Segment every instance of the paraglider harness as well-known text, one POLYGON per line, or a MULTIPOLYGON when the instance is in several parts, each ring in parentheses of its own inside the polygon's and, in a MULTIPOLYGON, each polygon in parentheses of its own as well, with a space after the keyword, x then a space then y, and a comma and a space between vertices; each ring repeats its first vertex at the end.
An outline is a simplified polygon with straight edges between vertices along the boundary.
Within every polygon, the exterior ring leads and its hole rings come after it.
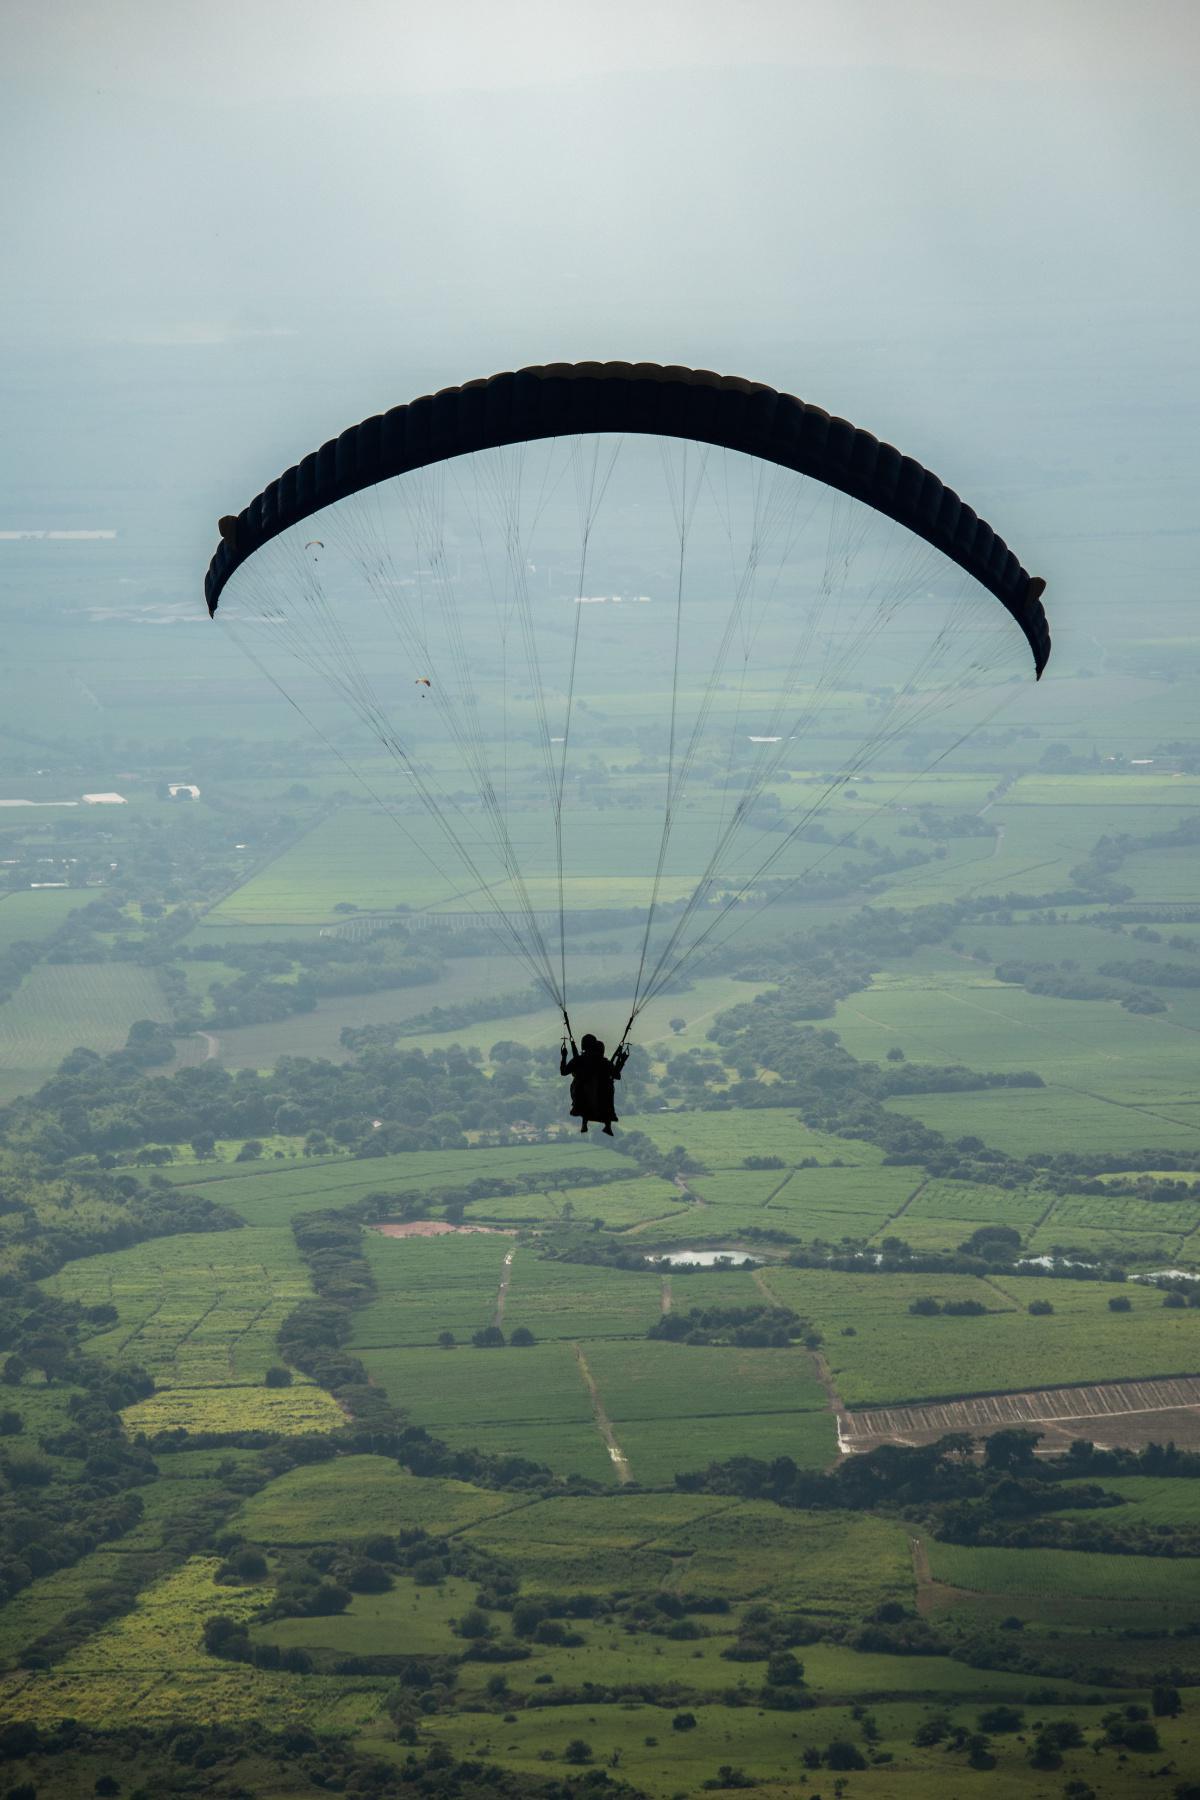
POLYGON ((616 1121, 614 1086, 631 1054, 627 1040, 634 1020, 631 1015, 617 1049, 610 1058, 603 1055, 603 1046, 590 1034, 584 1035, 582 1052, 576 1043, 568 1014, 563 1008, 564 1032, 560 1054, 560 1075, 571 1075, 571 1115, 581 1119, 581 1130, 586 1132, 589 1122, 601 1123, 606 1134, 611 1135, 612 1124, 616 1121), (567 1054, 568 1043, 572 1052, 569 1060, 567 1054))

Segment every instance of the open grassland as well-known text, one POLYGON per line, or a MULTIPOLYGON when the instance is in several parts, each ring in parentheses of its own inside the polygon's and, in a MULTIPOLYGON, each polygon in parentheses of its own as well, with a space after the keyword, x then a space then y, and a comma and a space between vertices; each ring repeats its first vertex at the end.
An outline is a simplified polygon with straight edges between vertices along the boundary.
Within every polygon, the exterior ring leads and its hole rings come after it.
POLYGON ((25 1647, 56 1626, 71 1612, 84 1605, 90 1592, 114 1580, 119 1573, 124 1551, 107 1548, 90 1553, 68 1568, 52 1571, 8 1599, 0 1612, 0 1660, 6 1667, 11 1665, 25 1647))
POLYGON ((506 1329, 526 1326, 539 1338, 567 1339, 643 1335, 660 1315, 661 1287, 657 1275, 648 1269, 645 1275, 542 1260, 524 1250, 515 1255, 504 1315, 506 1329))
POLYGON ((391 1591, 380 1595, 356 1595, 344 1614, 321 1618, 285 1618, 257 1627, 252 1634, 254 1642, 275 1644, 282 1649, 328 1650, 341 1655, 361 1655, 368 1644, 372 1655, 429 1656, 460 1656, 465 1645, 452 1629, 453 1622, 474 1606, 477 1584, 450 1577, 436 1587, 420 1586, 402 1577, 391 1591))
POLYGON ((662 1151, 681 1143, 695 1159, 714 1172, 741 1169, 747 1156, 778 1156, 786 1167, 776 1173, 776 1179, 810 1157, 825 1166, 837 1161, 864 1167, 879 1166, 883 1153, 874 1145, 808 1128, 794 1110, 783 1108, 758 1108, 751 1110, 713 1111, 676 1110, 629 1115, 623 1122, 627 1129, 642 1131, 662 1151))
POLYGON ((163 1459, 161 1477, 138 1490, 143 1506, 142 1520, 112 1544, 85 1554, 71 1566, 46 1573, 8 1600, 0 1611, 0 1665, 9 1666, 37 1639, 63 1625, 70 1615, 87 1606, 90 1596, 119 1580, 128 1572, 130 1556, 165 1553, 173 1561, 172 1544, 177 1531, 193 1529, 210 1496, 224 1488, 227 1476, 252 1453, 226 1449, 219 1451, 181 1451, 163 1459))
MULTIPOLYGON (((680 991, 666 990, 649 1001, 639 1015, 636 1041, 653 1056, 660 1057, 675 1049, 711 1048, 706 1035, 718 1013, 748 1001, 769 984, 747 984, 730 976, 698 974, 687 988, 680 991), (670 1029, 669 1020, 682 1015, 688 1023, 678 1035, 670 1029)), ((474 1047, 485 1053, 500 1040, 514 1041, 544 1054, 555 1064, 562 1027, 561 1014, 548 1004, 447 1030, 420 1030, 405 1041, 425 1050, 474 1047)), ((619 1041, 628 1013, 628 995, 584 1002, 575 1030, 589 1029, 611 1046, 619 1041)), ((636 952, 626 962, 630 989, 637 964, 636 952)), ((618 1088, 618 1109, 622 1099, 618 1088)))
MULTIPOLYGON (((664 1709, 633 1703, 617 1709, 586 1703, 523 1711, 511 1723, 465 1714, 432 1721, 429 1734, 459 1757, 483 1758, 532 1777, 575 1773, 563 1754, 568 1744, 579 1738, 590 1746, 593 1766, 605 1767, 616 1755, 618 1773, 655 1800, 702 1793, 724 1767, 741 1771, 764 1800, 789 1800, 797 1794, 833 1792, 825 1771, 811 1777, 800 1759, 807 1748, 823 1751, 833 1739, 861 1743, 861 1725, 849 1707, 821 1706, 806 1712, 771 1712, 749 1706, 733 1709, 715 1704, 692 1707, 696 1726, 683 1735, 672 1732, 664 1709)), ((881 1749, 893 1760, 853 1774, 848 1791, 869 1800, 953 1800, 972 1791, 964 1758, 948 1759, 943 1746, 914 1750, 911 1738, 929 1710, 947 1711, 967 1732, 974 1731, 978 1704, 924 1707, 916 1700, 871 1706, 881 1749)), ((1122 1800, 1129 1791, 1130 1774, 1105 1758, 1098 1763, 1090 1748, 1069 1752, 1058 1770, 1040 1777, 1027 1763, 1028 1740, 996 1739, 997 1764, 987 1772, 987 1791, 994 1800, 1059 1800, 1066 1781, 1085 1778, 1097 1800, 1122 1800)), ((1162 1732, 1163 1756, 1176 1756, 1176 1767, 1191 1768, 1184 1721, 1175 1721, 1162 1732)), ((1068 1717, 1061 1705, 1036 1708, 1039 1720, 1068 1717)), ((1087 1730, 1096 1722, 1084 1712, 1080 1721, 1087 1730)), ((733 1792, 721 1781, 717 1792, 733 1792)), ((1012 1698, 997 1691, 990 1698, 1012 1698)))
MULTIPOLYGON (((1146 1476, 1106 1477, 1100 1482, 1106 1493, 1117 1495, 1123 1503, 1120 1509, 1109 1513, 1107 1517, 1124 1525, 1162 1526, 1193 1529, 1200 1525, 1200 1495, 1189 1480, 1146 1476)), ((1077 1512, 1064 1516, 1089 1517, 1089 1509, 1081 1507, 1077 1512)))
POLYGON ((51 935, 70 917, 71 913, 95 900, 96 894, 85 889, 42 889, 38 890, 19 890, 0 894, 0 956, 19 941, 37 942, 51 935))
POLYGON ((395 1238, 369 1231, 363 1241, 377 1290, 375 1300, 355 1314, 352 1342, 357 1350, 435 1344, 441 1331, 449 1330, 460 1340, 492 1323, 508 1256, 515 1254, 512 1236, 489 1232, 464 1232, 440 1236, 395 1238))
POLYGON ((0 1686, 0 1707, 6 1713, 48 1724, 68 1715, 93 1726, 126 1726, 132 1718, 145 1727, 217 1719, 230 1723, 257 1718, 277 1729, 302 1722, 317 1731, 360 1728, 381 1716, 385 1683, 367 1678, 311 1678, 301 1682, 280 1675, 216 1661, 202 1647, 203 1620, 219 1612, 243 1621, 253 1620, 264 1600, 256 1588, 232 1588, 214 1583, 220 1559, 195 1556, 139 1595, 130 1611, 101 1629, 50 1671, 8 1676, 0 1686))
MULTIPOLYGON (((1060 1243, 1110 1250, 1126 1263, 1147 1262, 1164 1257, 1192 1259, 1194 1251, 1191 1247, 1200 1228, 1200 1199, 1193 1195, 1157 1201, 1115 1192, 1059 1195, 1027 1242, 1032 1250, 1040 1252, 1060 1243)), ((1147 1171, 1155 1178, 1169 1182, 1180 1179, 1176 1171, 1147 1171)))
MULTIPOLYGON (((833 1426, 808 1356, 800 1349, 751 1351, 673 1345, 644 1337, 663 1307, 663 1278, 538 1259, 534 1250, 505 1237, 467 1234, 448 1237, 368 1240, 380 1296, 357 1316, 354 1346, 375 1379, 412 1419, 451 1443, 543 1461, 557 1472, 613 1481, 618 1474, 647 1483, 669 1482, 677 1472, 734 1454, 790 1454, 808 1466, 824 1464, 835 1452, 833 1426), (466 1342, 472 1332, 500 1317, 507 1332, 525 1324, 538 1341, 530 1347, 480 1350, 466 1342), (442 1330, 458 1339, 455 1349, 431 1348, 442 1330)), ((749 1273, 673 1274, 675 1305, 758 1304, 763 1296, 749 1273)))
POLYGON ((890 1108, 918 1119, 953 1142, 963 1135, 978 1136, 987 1144, 1018 1156, 1028 1152, 1090 1151, 1100 1154, 1148 1145, 1186 1152, 1200 1150, 1200 1106, 1175 1100, 1160 1105, 1118 1100, 1050 1085, 1040 1090, 1000 1089, 893 1099, 890 1108))
POLYGON ((858 1276, 833 1271, 773 1269, 763 1279, 780 1299, 814 1321, 825 1337, 824 1351, 841 1398, 850 1406, 898 1404, 906 1401, 1195 1372, 1200 1366, 1200 1319, 1194 1311, 1163 1309, 1158 1293, 1127 1284, 1022 1278, 978 1280, 967 1276, 858 1276), (924 1295, 940 1300, 980 1300, 988 1310, 981 1316, 913 1316, 907 1308, 924 1295), (1025 1311, 1032 1299, 1045 1297, 1054 1305, 1052 1316, 1032 1317, 1025 1311), (1119 1295, 1131 1300, 1131 1312, 1111 1312, 1107 1300, 1119 1295))
MULTIPOLYGON (((1113 1002, 1085 1002, 1032 994, 1015 984, 997 982, 986 968, 946 950, 925 950, 895 971, 877 973, 870 988, 841 1002, 834 1022, 847 1048, 856 1056, 879 1061, 891 1047, 900 1046, 911 1059, 1006 1072, 1033 1069, 1047 1082, 1044 1090, 1010 1089, 896 1098, 890 1105, 919 1117, 952 1138, 973 1133, 1002 1149, 1119 1149, 1142 1144, 1194 1149, 1200 1141, 1200 1119, 1196 1118, 1194 1070, 1197 1020, 1174 997, 1166 1014, 1129 1014, 1113 1002)), ((1108 938, 1110 958, 1142 949, 1098 932, 1108 938)), ((1070 956, 1070 928, 1059 927, 1059 957, 1070 956)))
POLYGON ((573 1351, 568 1344, 546 1344, 522 1350, 478 1351, 468 1348, 450 1352, 421 1350, 367 1352, 363 1356, 372 1376, 414 1422, 452 1443, 546 1462, 558 1475, 582 1474, 601 1481, 614 1476, 593 1426, 589 1395, 573 1351))
POLYGON ((40 1087, 74 1047, 84 1046, 102 1053, 123 1047, 131 1026, 140 1019, 164 1019, 167 1011, 161 987, 152 971, 127 963, 35 965, 12 997, 0 1005, 0 1103, 40 1087))
MULTIPOLYGON (((452 952, 436 981, 404 988, 393 988, 367 994, 343 995, 320 1001, 313 1010, 283 1020, 221 1029, 216 1035, 216 1058, 227 1068, 269 1068, 283 1055, 296 1055, 345 1062, 354 1054, 340 1041, 343 1028, 376 1025, 399 1026, 434 1010, 522 994, 530 986, 527 974, 511 955, 453 957, 452 952)), ((581 983, 605 975, 611 965, 608 957, 579 954, 572 956, 573 979, 581 983)), ((512 1033, 489 1030, 497 1021, 483 1021, 471 1028, 469 1041, 484 1049, 512 1033)), ((430 1033, 418 1030, 411 1041, 423 1046, 428 1038, 441 1042, 461 1041, 461 1032, 430 1033)), ((557 1046, 552 1030, 530 1040, 541 1045, 549 1061, 556 1057, 557 1046)), ((185 964, 189 973, 219 968, 219 964, 185 964)), ((544 1008, 533 998, 529 1010, 544 1016, 544 1008)), ((206 992, 209 976, 201 974, 206 992)))
POLYGON ((608 1342, 587 1345, 587 1363, 630 1476, 643 1484, 668 1484, 675 1475, 737 1456, 790 1457, 802 1467, 821 1467, 833 1460, 837 1449, 834 1422, 808 1354, 799 1348, 742 1350, 650 1341, 608 1342))
POLYGON ((570 1344, 550 1342, 507 1353, 464 1350, 407 1352, 387 1366, 398 1371, 388 1390, 397 1403, 410 1407, 418 1424, 459 1427, 490 1423, 587 1425, 590 1421, 589 1397, 570 1344))
POLYGON ((647 1494, 628 1490, 604 1496, 570 1496, 537 1502, 470 1528, 467 1538, 519 1562, 528 1590, 562 1592, 646 1588, 663 1584, 682 1594, 720 1594, 736 1602, 760 1598, 839 1616, 895 1598, 911 1599, 913 1577, 906 1531, 898 1524, 869 1517, 794 1513, 763 1503, 667 1492, 647 1494))
MULTIPOLYGON (((740 1408, 748 1414, 824 1410, 827 1401, 808 1352, 798 1347, 744 1349, 644 1340, 640 1341, 592 1343, 587 1361, 603 1393, 607 1412, 614 1421, 666 1419, 715 1419, 740 1408)), ((719 1291, 712 1296, 712 1304, 723 1304, 719 1291)))
POLYGON ((593 1186, 563 1188, 524 1195, 488 1197, 471 1203, 466 1214, 469 1219, 501 1226, 512 1224, 601 1220, 609 1229, 624 1230, 644 1226, 667 1215, 688 1216, 690 1209, 687 1197, 672 1183, 655 1175, 593 1186))
POLYGON ((991 1593, 1046 1595, 1118 1601, 1127 1599, 1153 1603, 1193 1615, 1200 1602, 1200 1558, 1144 1557, 1046 1549, 1014 1549, 946 1544, 931 1540, 925 1545, 933 1578, 954 1587, 991 1593))
POLYGON ((156 1394, 126 1410, 128 1429, 149 1431, 184 1426, 188 1431, 262 1429, 290 1432, 333 1429, 342 1418, 330 1395, 301 1376, 287 1389, 266 1389, 262 1384, 267 1368, 280 1360, 275 1338, 284 1317, 312 1290, 290 1231, 276 1227, 225 1233, 188 1234, 141 1243, 128 1249, 74 1261, 46 1284, 55 1295, 89 1305, 104 1301, 117 1307, 118 1323, 88 1338, 88 1349, 99 1355, 138 1362, 155 1378, 156 1394))
POLYGON ((366 1455, 292 1469, 249 1498, 231 1522, 233 1528, 261 1544, 286 1546, 333 1542, 410 1529, 424 1529, 437 1533, 454 1532, 513 1506, 513 1497, 452 1480, 414 1477, 389 1458, 366 1455))
POLYGON ((636 1167, 613 1148, 571 1136, 560 1143, 499 1149, 429 1151, 354 1160, 350 1158, 263 1164, 246 1173, 246 1165, 208 1164, 169 1171, 173 1178, 237 1212, 249 1225, 286 1225, 299 1212, 345 1207, 373 1192, 403 1194, 465 1187, 476 1179, 500 1176, 511 1180, 533 1175, 549 1177, 567 1171, 595 1168, 599 1172, 622 1168, 635 1175, 636 1167))
POLYGON ((1164 903, 1179 902, 1196 903, 1200 898, 1200 874, 1194 845, 1136 851, 1122 863, 1120 879, 1134 888, 1134 899, 1164 903))
MULTIPOLYGON (((364 911, 419 910, 482 912, 489 908, 488 895, 429 816, 418 809, 403 818, 401 827, 381 809, 349 807, 332 812, 212 911, 212 923, 336 923, 338 905, 351 904, 364 911)), ((602 810, 578 805, 565 813, 565 899, 568 910, 647 905, 651 895, 662 830, 662 812, 656 796, 647 794, 645 805, 602 810)), ((558 910, 559 890, 553 823, 548 808, 509 809, 507 822, 513 849, 533 908, 558 910)), ((710 856, 720 823, 717 808, 701 804, 679 809, 659 890, 660 900, 673 900, 690 894, 710 856)), ((517 905, 495 846, 470 833, 474 866, 509 907, 517 905)))

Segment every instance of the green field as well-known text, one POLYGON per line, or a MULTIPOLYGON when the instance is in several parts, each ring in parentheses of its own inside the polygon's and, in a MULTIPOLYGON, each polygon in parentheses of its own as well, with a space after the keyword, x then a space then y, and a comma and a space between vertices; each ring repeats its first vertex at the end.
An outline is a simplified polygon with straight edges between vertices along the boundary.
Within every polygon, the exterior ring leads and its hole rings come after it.
POLYGON ((996 1089, 979 1092, 936 1095, 891 1100, 891 1108, 916 1118, 953 1141, 967 1135, 981 1137, 986 1143, 1016 1155, 1032 1150, 1051 1152, 1085 1147, 1099 1153, 1151 1146, 1192 1153, 1200 1147, 1200 1107, 1193 1101, 1172 1100, 1160 1106, 1116 1100, 1050 1085, 1040 1090, 996 1089))
POLYGON ((268 1367, 281 1361, 274 1339, 284 1318, 312 1288, 290 1232, 275 1227, 224 1233, 180 1235, 73 1262, 46 1285, 61 1298, 114 1304, 119 1322, 89 1338, 92 1353, 136 1361, 154 1377, 157 1392, 126 1410, 129 1429, 151 1431, 182 1426, 191 1431, 265 1429, 289 1433, 336 1428, 342 1417, 330 1396, 299 1374, 289 1389, 267 1389, 262 1382, 268 1367))
MULTIPOLYGON (((97 896, 91 891, 78 889, 42 889, 38 890, 18 890, 0 894, 0 955, 18 941, 36 942, 53 934, 76 910, 94 901, 97 896)), ((0 809, 0 820, 7 815, 0 809)))
POLYGON ((955 1545, 931 1541, 927 1546, 931 1572, 936 1579, 959 1588, 1020 1596, 1058 1596, 1119 1602, 1128 1600, 1161 1605, 1186 1616, 1200 1603, 1200 1558, 1168 1558, 1116 1555, 1045 1549, 1028 1550, 955 1545))
POLYGON ((533 1175, 551 1177, 569 1170, 608 1172, 615 1166, 635 1174, 634 1166, 615 1149, 571 1136, 556 1144, 493 1149, 432 1151, 366 1159, 294 1160, 282 1165, 270 1161, 246 1174, 244 1165, 221 1163, 179 1165, 167 1170, 168 1178, 196 1190, 242 1216, 250 1226, 287 1225, 297 1213, 347 1206, 371 1193, 396 1193, 466 1187, 474 1179, 497 1176, 516 1179, 533 1175))
POLYGON ((166 1005, 160 984, 152 971, 126 963, 82 965, 39 964, 33 968, 12 997, 0 1006, 0 1103, 37 1088, 50 1077, 70 1050, 81 1045, 102 1052, 122 1048, 132 1025, 140 1019, 165 1019, 166 1005))
MULTIPOLYGON (((847 1800, 951 1800, 984 1783, 997 1800, 1057 1800, 1073 1778, 1110 1800, 1163 1764, 1190 1771, 1187 1718, 1161 1722, 1161 1752, 1142 1762, 1081 1749, 1044 1774, 1026 1761, 1039 1719, 1078 1718, 1091 1741, 1106 1706, 1149 1699, 1126 1681, 1194 1667, 1185 1638, 1123 1636, 1187 1628, 1200 1604, 1200 1558, 949 1545, 916 1514, 803 1511, 675 1481, 741 1457, 824 1470, 840 1457, 836 1409, 1198 1371, 1198 1316, 1144 1285, 1012 1276, 854 1274, 786 1266, 790 1245, 902 1238, 919 1250, 954 1250, 983 1224, 1012 1225, 1031 1256, 1063 1244, 1135 1267, 1191 1266, 1200 1237, 1200 1201, 1067 1191, 1031 1165, 990 1185, 885 1160, 882 1147, 809 1125, 796 1105, 734 1111, 681 1106, 671 1057, 704 1049, 719 1013, 770 994, 784 933, 843 925, 856 909, 1062 889, 1103 833, 1165 831, 1196 815, 1200 777, 1031 771, 1045 745, 1014 736, 994 769, 937 774, 923 799, 965 821, 939 841, 900 766, 864 779, 829 812, 830 828, 928 858, 858 893, 744 920, 756 961, 721 963, 638 1017, 653 1081, 621 1126, 691 1160, 679 1181, 592 1137, 519 1147, 305 1158, 299 1127, 244 1165, 228 1121, 212 1161, 183 1148, 163 1174, 244 1220, 243 1230, 155 1239, 67 1263, 42 1283, 56 1301, 115 1304, 118 1324, 82 1330, 86 1353, 147 1368, 157 1391, 125 1412, 126 1429, 324 1434, 293 1468, 276 1448, 163 1452, 132 1529, 33 1581, 3 1609, 0 1703, 8 1716, 177 1727, 211 1719, 338 1733, 395 1766, 410 1753, 392 1727, 397 1675, 289 1674, 216 1660, 203 1650, 203 1621, 220 1611, 246 1623, 255 1644, 335 1659, 374 1655, 456 1661, 454 1697, 415 1710, 418 1759, 434 1744, 533 1776, 564 1776, 572 1737, 590 1745, 589 1769, 625 1776, 655 1800, 722 1790, 721 1765, 744 1766, 768 1800, 842 1792, 834 1773, 805 1768, 800 1754, 846 1736, 869 1752, 846 1785, 847 1800), (390 1433, 338 1440, 349 1414, 297 1370, 290 1388, 266 1388, 284 1318, 315 1289, 291 1229, 297 1217, 388 1195, 441 1216, 450 1193, 475 1229, 432 1236, 362 1235, 374 1295, 345 1316, 346 1348, 401 1418, 450 1449, 502 1458, 469 1481, 410 1474, 390 1433), (501 1639, 511 1628, 484 1575, 394 1583, 330 1616, 263 1618, 272 1582, 217 1583, 214 1544, 262 1546, 274 1575, 303 1554, 325 1567, 374 1536, 415 1530, 497 1560, 527 1597, 659 1598, 665 1618, 694 1603, 678 1633, 629 1627, 619 1611, 572 1619, 579 1643, 539 1642, 504 1664, 464 1656, 456 1622, 482 1597, 501 1639), (666 1308, 789 1305, 821 1337, 820 1348, 735 1349, 648 1338, 666 1308), (729 1658, 745 1608, 757 1604, 800 1612, 823 1637, 802 1647, 808 1705, 793 1711, 759 1701, 765 1662, 729 1658), (131 1564, 150 1570, 137 1602, 39 1670, 20 1660, 131 1564), (1025 1731, 996 1737, 987 1775, 913 1733, 936 1710, 967 1729, 999 1698, 1026 1711, 1025 1731), (567 1260, 580 1245, 628 1250, 756 1245, 761 1265, 719 1272, 567 1260), (849 1647, 894 1602, 940 1634, 940 1655, 901 1656, 849 1647), (222 1534, 194 1548, 187 1521, 227 1485, 222 1534), (533 1333, 532 1345, 474 1348, 471 1335, 490 1324, 533 1333), (981 1316, 913 1316, 910 1303, 978 1299, 981 1316), (499 1177, 517 1191, 463 1200, 473 1181, 499 1177), (998 1641, 1021 1659, 1012 1670, 986 1666, 998 1641)), ((1165 1013, 1041 997, 993 976, 997 963, 1187 959, 1200 929, 1187 921, 1141 937, 1098 904, 1057 912, 992 904, 932 945, 879 963, 824 1021, 856 1058, 1040 1073, 1044 1087, 928 1092, 888 1100, 892 1112, 1011 1153, 1200 1152, 1195 1063, 1200 991, 1161 984, 1165 1013)), ((254 946, 348 922, 338 905, 482 911, 482 895, 432 875, 387 820, 358 805, 336 806, 248 876, 192 927, 188 944, 254 946)), ((42 1079, 77 1041, 115 1049, 135 1018, 166 1016, 157 979, 137 962, 39 966, 0 1013, 0 1099, 42 1079)), ((528 978, 500 955, 460 956, 443 940, 445 976, 429 986, 322 1001, 311 1014, 180 1041, 178 1060, 266 1070, 283 1054, 348 1060, 340 1029, 521 994, 528 978)), ((620 801, 574 809, 567 902, 590 910, 645 900, 663 773, 633 742, 598 753, 620 801)), ((1192 1530, 1192 1483, 1123 1475, 1101 1483, 1125 1502, 1098 1515, 1106 1529, 1192 1530)), ((1117 682, 1060 684, 1064 736, 1082 742, 1102 688, 1131 742, 1169 700, 1187 731, 1180 695, 1117 682)), ((560 1018, 518 999, 504 1015, 405 1040, 423 1050, 518 1041, 555 1056, 560 1018)), ((685 893, 728 795, 698 779, 670 850, 662 897, 685 893)), ((1121 870, 1138 898, 1193 901, 1194 850, 1137 852, 1121 870)), ((546 867, 550 814, 530 802, 537 750, 532 736, 510 763, 519 854, 546 867)), ((29 1449, 70 1425, 76 1389, 25 1381, 10 1392, 29 1449)), ((57 890, 0 902, 0 946, 53 928, 71 909, 57 890)), ((639 931, 627 921, 594 933, 573 960, 579 983, 636 962, 639 931)), ((770 787, 784 807, 816 795, 819 763, 809 755, 770 787)), ((619 1036, 624 998, 571 1008, 577 1025, 619 1036)), ((109 1229, 117 1202, 80 1184, 74 1223, 109 1229)), ((861 721, 863 694, 836 697, 831 765, 861 721)), ((233 962, 180 964, 193 1000, 236 973, 233 962)), ((872 853, 860 845, 815 856, 862 871, 872 853)), ((548 917, 558 896, 543 867, 529 891, 548 917)), ((52 1183, 31 1205, 48 1231, 60 1197, 52 1183)), ((379 793, 404 806, 403 784, 374 762, 379 793)), ((16 1242, 25 1211, 0 1211, 0 1240, 16 1242)), ((56 1481, 85 1477, 83 1459, 55 1456, 56 1481)), ((249 813, 263 791, 246 780, 228 791, 249 813)), ((309 796, 334 801, 337 783, 315 774, 309 796)), ((125 1178, 147 1179, 131 1144, 125 1178)))
POLYGON ((1102 1282, 928 1275, 862 1276, 829 1271, 772 1269, 767 1279, 772 1292, 813 1320, 825 1335, 824 1351, 842 1400, 855 1406, 1190 1372, 1200 1366, 1200 1327, 1193 1312, 1164 1309, 1156 1292, 1130 1284, 1118 1286, 1102 1282), (979 1299, 988 1310, 981 1316, 913 1316, 907 1311, 910 1301, 927 1295, 939 1299, 979 1299), (1043 1296, 1053 1302, 1053 1316, 1029 1317, 1028 1302, 1043 1296), (1107 1300, 1118 1295, 1131 1299, 1131 1312, 1111 1313, 1107 1300))
POLYGON ((462 1482, 412 1476, 389 1458, 365 1455, 322 1464, 302 1466, 278 1478, 246 1501, 231 1523, 255 1542, 285 1546, 332 1542, 415 1528, 444 1532, 455 1532, 492 1514, 507 1511, 513 1502, 505 1494, 489 1492, 462 1482))

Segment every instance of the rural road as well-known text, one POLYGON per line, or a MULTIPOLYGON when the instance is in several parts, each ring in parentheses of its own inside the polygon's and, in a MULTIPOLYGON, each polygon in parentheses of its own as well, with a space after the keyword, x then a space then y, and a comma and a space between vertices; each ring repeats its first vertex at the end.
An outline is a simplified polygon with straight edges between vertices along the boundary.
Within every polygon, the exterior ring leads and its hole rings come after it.
POLYGON ((493 1323, 497 1327, 501 1327, 503 1322, 506 1300, 511 1279, 512 1267, 515 1255, 515 1249, 510 1249, 505 1255, 493 1323))
POLYGON ((604 1408, 603 1401, 580 1344, 576 1342, 573 1348, 582 1377, 589 1393, 596 1427, 605 1443, 620 1485, 628 1484, 633 1478, 627 1458, 617 1442, 612 1425, 604 1408))
POLYGON ((206 1045, 205 1061, 217 1059, 220 1049, 220 1039, 207 1031, 199 1030, 194 1034, 203 1039, 206 1045))

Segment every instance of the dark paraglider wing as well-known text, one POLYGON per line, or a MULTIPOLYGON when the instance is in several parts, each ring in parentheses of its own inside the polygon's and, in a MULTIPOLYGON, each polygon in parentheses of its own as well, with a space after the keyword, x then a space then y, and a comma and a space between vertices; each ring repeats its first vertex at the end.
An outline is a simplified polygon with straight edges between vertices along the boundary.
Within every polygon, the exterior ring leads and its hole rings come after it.
POLYGON ((585 363, 540 366, 498 375, 426 396, 349 428, 274 481, 235 518, 225 518, 204 587, 210 615, 216 612, 223 588, 238 567, 272 539, 321 509, 390 478, 459 456, 531 440, 591 433, 641 434, 690 440, 748 454, 821 482, 889 517, 948 557, 1001 602, 1025 633, 1039 678, 1050 655, 1050 636, 1041 598, 1045 583, 1029 574, 1001 537, 941 480, 910 457, 819 407, 744 379, 655 364, 585 363))

